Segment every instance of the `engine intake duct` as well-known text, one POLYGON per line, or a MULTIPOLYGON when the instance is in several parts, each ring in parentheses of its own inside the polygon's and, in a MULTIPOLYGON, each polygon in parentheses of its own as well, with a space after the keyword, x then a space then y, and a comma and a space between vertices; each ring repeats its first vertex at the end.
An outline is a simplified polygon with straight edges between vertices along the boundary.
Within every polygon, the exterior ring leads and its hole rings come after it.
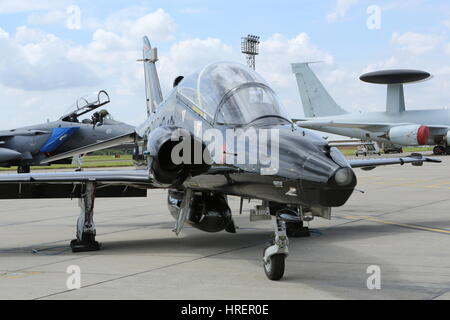
POLYGON ((166 126, 157 128, 150 133, 148 137, 147 148, 147 153, 152 159, 150 167, 151 172, 157 181, 163 184, 173 185, 181 183, 190 175, 196 175, 207 171, 211 163, 211 158, 205 146, 196 138, 184 129, 170 126, 166 126))

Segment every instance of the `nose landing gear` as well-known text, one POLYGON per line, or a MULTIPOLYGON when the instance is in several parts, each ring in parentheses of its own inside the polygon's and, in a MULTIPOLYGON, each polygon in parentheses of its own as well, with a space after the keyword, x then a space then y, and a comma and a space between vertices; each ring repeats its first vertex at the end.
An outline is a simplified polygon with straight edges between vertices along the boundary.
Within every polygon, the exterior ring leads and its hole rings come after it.
POLYGON ((289 241, 286 232, 286 224, 278 215, 274 221, 275 235, 274 240, 271 241, 268 247, 265 248, 263 256, 264 270, 267 277, 271 280, 275 281, 279 280, 283 277, 285 268, 285 260, 289 253, 288 248, 289 241))

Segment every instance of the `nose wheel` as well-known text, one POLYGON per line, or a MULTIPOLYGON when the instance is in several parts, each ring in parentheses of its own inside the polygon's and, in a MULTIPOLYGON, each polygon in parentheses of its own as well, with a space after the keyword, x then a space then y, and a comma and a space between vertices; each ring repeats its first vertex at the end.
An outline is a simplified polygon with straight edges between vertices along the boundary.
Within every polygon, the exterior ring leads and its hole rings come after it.
POLYGON ((264 270, 267 277, 271 280, 275 281, 279 280, 283 277, 285 269, 285 263, 286 255, 284 254, 275 254, 273 255, 268 257, 264 262, 264 270))
POLYGON ((266 276, 271 280, 275 281, 279 280, 283 277, 285 269, 285 260, 289 253, 288 250, 288 245, 289 241, 286 232, 286 223, 277 216, 275 220, 274 219, 275 235, 274 240, 271 241, 268 247, 265 248, 263 256, 263 265, 266 276))

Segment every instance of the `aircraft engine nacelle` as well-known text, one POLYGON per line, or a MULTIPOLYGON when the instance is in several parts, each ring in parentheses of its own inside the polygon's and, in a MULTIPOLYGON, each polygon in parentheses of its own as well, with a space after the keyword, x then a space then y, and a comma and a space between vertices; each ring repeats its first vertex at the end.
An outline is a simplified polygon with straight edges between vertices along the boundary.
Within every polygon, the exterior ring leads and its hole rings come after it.
POLYGON ((388 135, 390 140, 391 141, 396 144, 407 146, 427 145, 429 138, 429 127, 422 125, 406 125, 402 126, 396 126, 391 128, 388 135))
POLYGON ((204 160, 203 154, 204 148, 202 144, 195 139, 186 131, 177 127, 165 126, 152 130, 148 137, 147 146, 147 153, 152 159, 150 169, 152 174, 159 183, 171 185, 182 182, 189 174, 194 175, 206 171, 209 166, 204 160), (183 152, 188 152, 189 156, 187 160, 183 156, 183 152), (193 157, 196 153, 201 155, 200 160, 193 157), (189 140, 189 144, 182 144, 183 140, 189 140))
MULTIPOLYGON (((216 194, 199 194, 194 196, 190 204, 191 209, 186 221, 191 226, 206 232, 215 233, 227 229, 232 223, 232 216, 231 211, 224 197, 216 194)), ((168 205, 171 215, 177 220, 180 210, 184 192, 174 191, 173 190, 168 192, 168 205)))

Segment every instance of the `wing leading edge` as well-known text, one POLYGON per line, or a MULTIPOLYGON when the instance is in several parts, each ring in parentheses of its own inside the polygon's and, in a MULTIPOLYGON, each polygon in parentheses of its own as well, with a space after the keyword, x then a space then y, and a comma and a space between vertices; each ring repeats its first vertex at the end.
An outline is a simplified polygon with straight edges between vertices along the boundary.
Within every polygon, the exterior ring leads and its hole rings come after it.
POLYGON ((443 162, 439 159, 427 157, 424 157, 420 154, 412 154, 411 156, 403 157, 390 158, 372 159, 354 159, 348 160, 348 162, 352 168, 361 168, 364 170, 369 170, 373 169, 378 166, 391 165, 399 164, 403 165, 407 163, 411 163, 416 166, 422 166, 424 162, 430 162, 439 163, 443 162))
POLYGON ((94 182, 106 184, 108 183, 125 184, 136 184, 151 183, 152 180, 148 170, 111 170, 107 171, 101 171, 61 172, 30 173, 26 174, 4 174, 0 175, 0 184, 34 183, 73 183, 94 182))
POLYGON ((147 170, 120 170, 112 171, 57 172, 34 173, 24 174, 6 174, 0 175, 0 199, 23 199, 56 198, 82 198, 84 191, 83 186, 89 183, 95 183, 96 187, 95 198, 126 197, 147 197, 147 188, 153 188, 152 182, 152 178, 147 170))

